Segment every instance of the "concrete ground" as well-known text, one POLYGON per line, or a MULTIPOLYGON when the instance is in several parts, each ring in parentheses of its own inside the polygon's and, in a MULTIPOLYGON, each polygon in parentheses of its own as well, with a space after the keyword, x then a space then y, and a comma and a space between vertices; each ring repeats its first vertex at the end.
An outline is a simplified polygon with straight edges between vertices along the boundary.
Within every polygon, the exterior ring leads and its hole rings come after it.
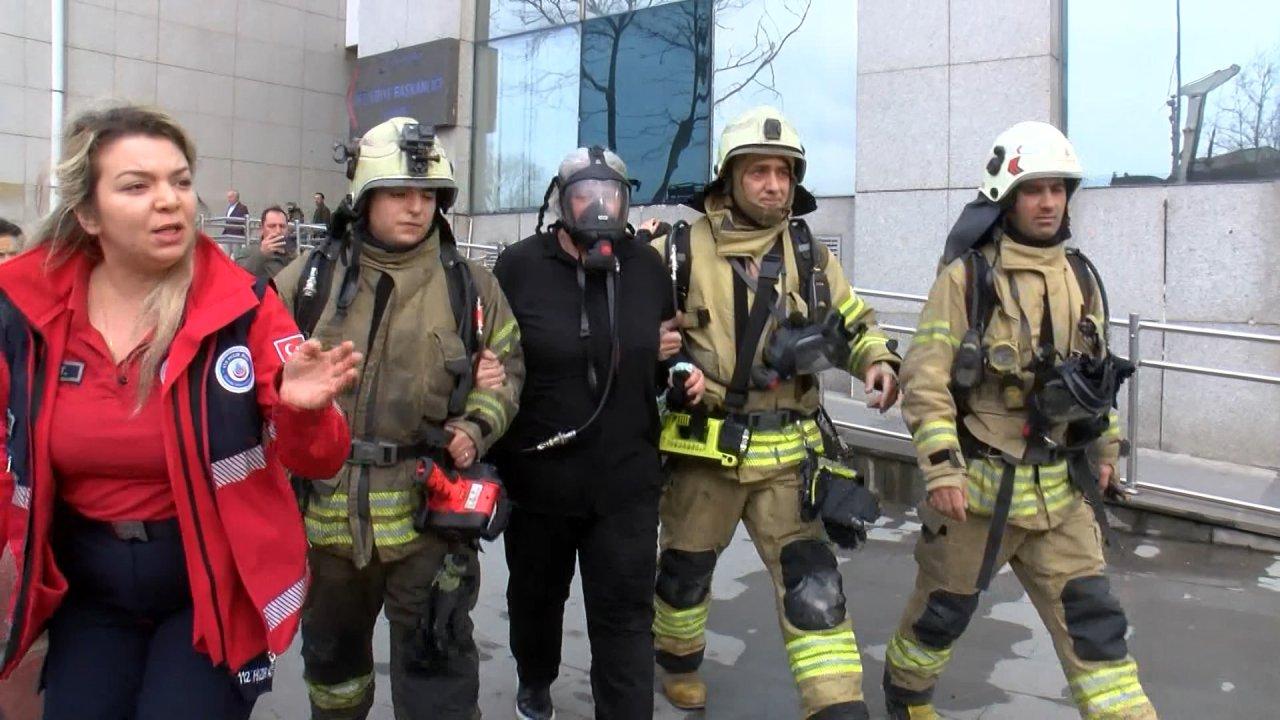
MULTIPOLYGON (((1238 548, 1121 535, 1110 552, 1113 586, 1132 621, 1130 645, 1150 697, 1165 720, 1278 717, 1275 705, 1280 689, 1280 557, 1238 548)), ((994 581, 938 689, 937 704, 946 718, 1065 720, 1077 717, 1049 638, 1016 578, 1007 570, 994 581)), ((767 576, 746 533, 741 530, 720 561, 715 575, 705 675, 711 700, 705 713, 678 713, 658 695, 655 718, 796 718, 797 700, 775 618, 773 597, 767 576)), ((883 717, 880 683, 885 649, 913 581, 912 546, 918 526, 911 511, 898 511, 875 528, 866 550, 842 554, 841 567, 862 652, 872 717, 883 717)), ((475 622, 483 655, 481 707, 487 720, 513 718, 514 664, 507 650, 504 588, 505 568, 501 544, 489 544, 484 559, 484 582, 475 622)), ((580 591, 576 587, 566 611, 563 669, 553 691, 559 720, 585 720, 593 716, 588 676, 589 661, 580 591)), ((252 718, 301 720, 308 715, 297 647, 281 660, 275 690, 258 704, 252 718)), ((371 719, 391 720, 385 624, 378 630, 377 702, 371 719)))
MULTIPOLYGON (((1120 535, 1110 553, 1113 587, 1132 618, 1131 651, 1138 658, 1145 687, 1164 720, 1279 717, 1275 708, 1280 691, 1280 556, 1233 547, 1120 535)), ((1013 575, 1007 571, 996 577, 938 689, 937 702, 944 717, 965 720, 1068 720, 1076 717, 1048 636, 1013 575)), ((721 559, 715 577, 705 673, 711 700, 705 713, 681 713, 657 696, 655 718, 780 719, 796 717, 797 700, 774 616, 774 602, 768 579, 745 532, 741 530, 721 559)), ((883 718, 880 686, 885 648, 914 579, 911 548, 918 528, 912 512, 898 510, 874 529, 867 549, 841 555, 841 567, 862 652, 872 717, 883 718)), ((501 544, 487 544, 481 600, 475 616, 481 650, 482 709, 486 720, 513 718, 514 664, 506 648, 505 568, 501 544)), ((576 587, 566 611, 563 669, 552 691, 560 720, 587 720, 593 716, 588 676, 589 661, 580 591, 576 587)), ((309 716, 297 644, 279 663, 275 691, 259 701, 253 720, 303 720, 309 716)), ((0 720, 33 720, 38 714, 34 689, 41 653, 34 653, 14 678, 0 686, 0 720)), ((392 720, 387 663, 386 623, 376 635, 377 697, 372 720, 392 720)))

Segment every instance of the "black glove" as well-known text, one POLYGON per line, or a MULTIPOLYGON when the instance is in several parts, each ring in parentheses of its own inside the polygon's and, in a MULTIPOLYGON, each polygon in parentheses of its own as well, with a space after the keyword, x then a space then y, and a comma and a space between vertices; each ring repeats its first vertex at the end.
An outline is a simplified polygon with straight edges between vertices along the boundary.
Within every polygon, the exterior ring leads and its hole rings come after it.
POLYGON ((843 549, 855 549, 867 540, 867 527, 881 517, 878 499, 858 479, 853 470, 821 457, 813 457, 806 464, 801 494, 801 516, 806 521, 821 519, 830 539, 843 549))
POLYGON ((420 620, 417 630, 415 647, 410 649, 409 664, 423 671, 440 673, 447 670, 462 655, 467 638, 459 638, 459 628, 464 628, 471 598, 476 591, 477 577, 471 566, 473 559, 462 553, 448 553, 444 557, 434 580, 424 616, 420 620))

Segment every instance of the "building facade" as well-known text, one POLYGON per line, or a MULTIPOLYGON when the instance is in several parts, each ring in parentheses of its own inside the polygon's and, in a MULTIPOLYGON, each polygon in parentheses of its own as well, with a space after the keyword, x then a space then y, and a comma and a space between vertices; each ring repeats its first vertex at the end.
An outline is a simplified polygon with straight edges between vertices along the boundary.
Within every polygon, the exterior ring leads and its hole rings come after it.
MULTIPOLYGON (((1092 0, 857 0, 439 0, 428 14, 409 0, 363 1, 355 18, 360 58, 446 38, 459 43, 457 118, 440 133, 464 183, 459 226, 475 243, 505 244, 532 233, 543 192, 562 153, 580 144, 601 143, 617 148, 641 182, 635 216, 687 217, 677 202, 711 174, 715 139, 725 119, 757 102, 776 104, 800 127, 810 157, 808 185, 819 197, 819 210, 808 218, 816 234, 838 251, 846 272, 859 287, 924 295, 950 224, 975 192, 992 137, 1014 122, 1034 118, 1067 128, 1089 173, 1073 205, 1074 240, 1095 260, 1107 280, 1113 316, 1266 334, 1280 332, 1280 164, 1280 125, 1246 138, 1239 120, 1250 112, 1280 124, 1280 90, 1249 103, 1269 69, 1280 71, 1280 8, 1263 0, 1147 0, 1119 5, 1092 0), (1175 92, 1231 64, 1241 70, 1209 95, 1199 133, 1186 133, 1193 97, 1175 92)), ((1280 466, 1280 387, 1146 368, 1140 375, 1140 446, 1269 468, 1280 466)), ((1277 375, 1280 346, 1142 331, 1143 358, 1277 375)), ((917 304, 879 299, 893 324, 912 325, 917 304)), ((1128 334, 1118 326, 1112 341, 1125 353, 1128 334)))
MULTIPOLYGON (((194 131, 203 158, 197 185, 216 215, 225 189, 236 186, 255 211, 268 202, 306 201, 315 189, 337 198, 345 185, 330 146, 385 116, 412 113, 435 126, 462 185, 455 218, 459 236, 479 244, 509 244, 533 232, 542 196, 560 158, 578 144, 607 144, 623 155, 640 184, 634 218, 690 216, 678 203, 711 176, 716 139, 726 119, 757 103, 775 104, 800 128, 810 160, 806 184, 820 199, 809 225, 834 250, 857 287, 913 294, 928 291, 949 225, 975 192, 992 137, 1018 120, 1043 120, 1067 129, 1086 167, 1087 179, 1072 205, 1073 239, 1100 266, 1116 318, 1137 312, 1144 320, 1275 335, 1280 325, 1280 5, 1266 0, 1019 0, 278 0, 69 0, 68 110, 96 97, 123 97, 166 106, 194 131)), ((1141 371, 1139 446, 1274 469, 1280 466, 1280 387, 1147 367, 1141 371)), ((0 2, 0 57, 23 59, 0 68, 0 213, 32 221, 39 214, 48 163, 48 2, 0 2)), ((1140 338, 1143 358, 1280 376, 1280 346, 1147 331, 1140 338)), ((893 325, 913 325, 915 302, 875 300, 893 325)), ((1126 351, 1126 329, 1116 327, 1112 343, 1126 351)), ((832 393, 857 393, 846 383, 832 382, 832 393)))
MULTIPOLYGON (((66 118, 85 108, 116 99, 158 105, 175 116, 193 135, 198 152, 197 189, 209 215, 220 216, 226 211, 225 191, 237 188, 255 216, 267 205, 296 202, 309 213, 313 192, 324 192, 333 205, 346 191, 346 179, 332 159, 331 145, 349 130, 345 99, 355 55, 345 45, 345 1, 333 0, 66 0, 63 4, 66 118)), ((30 227, 49 209, 52 55, 57 20, 49 0, 5 0, 0 3, 0 215, 30 227)))

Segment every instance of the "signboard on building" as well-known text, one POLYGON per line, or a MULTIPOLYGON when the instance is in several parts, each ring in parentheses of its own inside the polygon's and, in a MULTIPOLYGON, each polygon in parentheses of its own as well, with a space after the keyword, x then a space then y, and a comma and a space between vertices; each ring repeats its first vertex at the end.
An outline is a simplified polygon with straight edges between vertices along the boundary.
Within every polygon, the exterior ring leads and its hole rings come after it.
POLYGON ((399 116, 413 117, 424 124, 439 126, 456 125, 457 109, 460 42, 456 39, 442 39, 431 42, 365 57, 359 59, 349 96, 349 106, 357 135, 387 119, 399 116))

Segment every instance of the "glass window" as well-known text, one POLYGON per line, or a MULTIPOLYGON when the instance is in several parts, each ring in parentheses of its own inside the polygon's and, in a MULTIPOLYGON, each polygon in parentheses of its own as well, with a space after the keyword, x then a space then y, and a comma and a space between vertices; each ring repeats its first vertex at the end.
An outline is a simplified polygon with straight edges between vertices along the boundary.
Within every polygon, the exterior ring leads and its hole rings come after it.
POLYGON ((532 30, 570 24, 579 21, 579 0, 477 0, 478 40, 489 38, 499 38, 532 30))
MULTIPOLYGON (((710 150, 711 0, 689 0, 628 13, 601 17, 583 22, 579 124, 579 145, 600 144, 614 149, 627 162, 630 175, 641 182, 633 200, 637 204, 681 202, 706 183, 710 150)), ((604 1, 596 6, 636 4, 635 0, 604 1)))
POLYGON ((818 196, 853 195, 855 174, 857 3, 826 0, 756 0, 752 2, 716 2, 714 102, 714 131, 716 139, 727 121, 759 104, 770 104, 782 110, 800 133, 810 160, 804 185, 818 196))
MULTIPOLYGON (((1217 73, 1199 88, 1223 81, 1204 96, 1204 111, 1198 139, 1183 132, 1183 153, 1189 140, 1194 142, 1195 158, 1189 169, 1189 181, 1235 180, 1280 177, 1280 3, 1263 0, 1203 0, 1195 2, 1182 1, 1181 14, 1183 87, 1217 73)), ((1194 108, 1194 98, 1183 96, 1181 108, 1184 128, 1188 127, 1189 115, 1194 108)))
POLYGON ((1067 6, 1067 125, 1085 168, 1087 185, 1127 185, 1203 180, 1230 180, 1280 176, 1280 3, 1262 0, 1138 0, 1120 3, 1109 0, 1071 0, 1067 6), (1190 113, 1200 102, 1204 115, 1190 113))
POLYGON ((576 26, 516 36, 477 46, 476 63, 475 134, 472 203, 477 213, 536 208, 542 203, 543 193, 565 153, 577 146, 578 86, 580 45, 576 26))
POLYGON ((684 0, 585 0, 586 18, 590 19, 610 15, 626 13, 684 0))

